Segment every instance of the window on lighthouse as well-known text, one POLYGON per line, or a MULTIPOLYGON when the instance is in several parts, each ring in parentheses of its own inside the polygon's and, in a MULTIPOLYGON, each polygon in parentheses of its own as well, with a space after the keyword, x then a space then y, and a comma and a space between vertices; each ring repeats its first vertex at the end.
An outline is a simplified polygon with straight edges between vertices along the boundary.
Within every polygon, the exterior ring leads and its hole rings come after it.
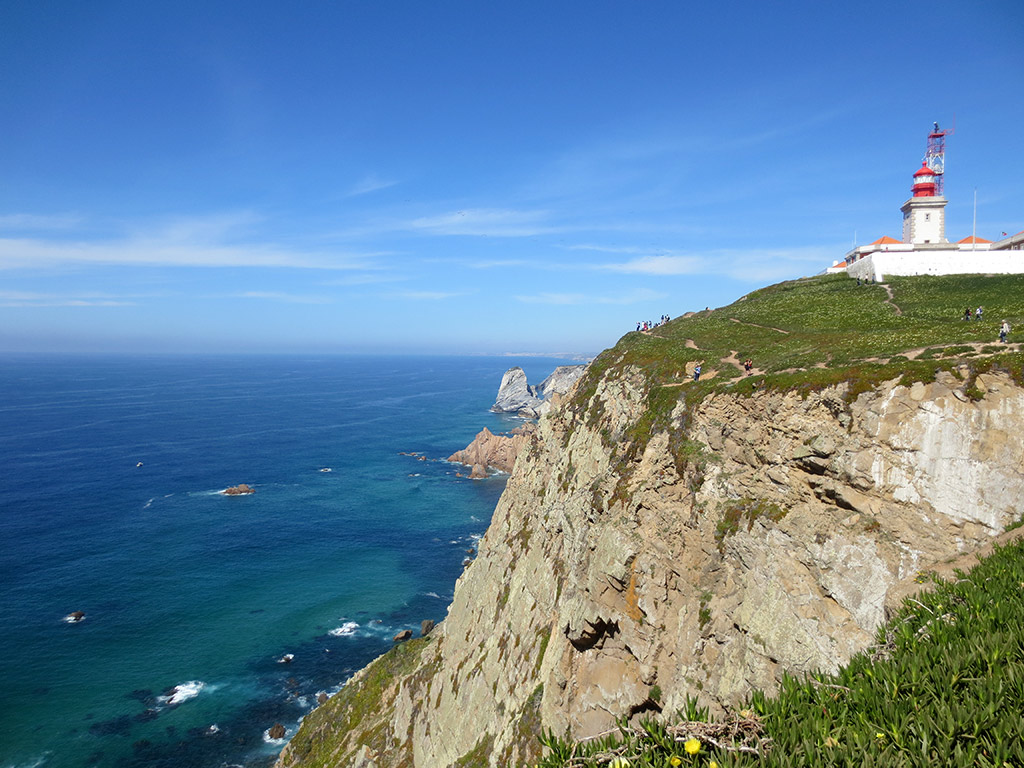
POLYGON ((930 221, 930 213, 925 213, 924 218, 925 221, 930 221))

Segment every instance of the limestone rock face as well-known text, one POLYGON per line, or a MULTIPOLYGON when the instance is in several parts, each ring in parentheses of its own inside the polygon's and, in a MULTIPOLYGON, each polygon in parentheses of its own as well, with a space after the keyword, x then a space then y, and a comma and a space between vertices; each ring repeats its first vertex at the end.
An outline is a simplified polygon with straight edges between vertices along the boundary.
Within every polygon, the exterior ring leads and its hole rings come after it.
POLYGON ((539 728, 585 737, 609 729, 618 717, 677 710, 694 694, 714 709, 740 703, 753 686, 773 691, 783 674, 835 669, 870 643, 887 610, 916 588, 915 575, 982 548, 1021 514, 1024 495, 1024 390, 1000 374, 979 375, 980 401, 965 396, 965 383, 951 373, 911 387, 892 382, 850 399, 842 387, 814 393, 713 394, 688 413, 678 404, 671 429, 651 437, 643 451, 630 452, 630 428, 646 410, 647 390, 641 371, 599 381, 589 403, 558 407, 538 424, 537 444, 520 454, 476 557, 458 581, 447 619, 427 637, 399 647, 419 654, 405 666, 383 656, 310 717, 279 759, 281 768, 299 765, 313 747, 339 765, 443 767, 464 764, 499 766, 525 764, 537 758, 539 728), (346 707, 346 690, 375 679, 373 711, 356 719, 346 707), (383 668, 398 670, 381 682, 383 668))
POLYGON ((550 410, 559 396, 567 393, 586 370, 586 365, 558 366, 538 387, 528 385, 526 375, 522 368, 517 366, 509 369, 503 376, 496 402, 490 409, 496 412, 513 413, 529 418, 537 418, 550 410))
POLYGON ((587 365, 572 365, 570 366, 559 366, 545 379, 536 388, 537 397, 548 399, 554 394, 565 395, 584 373, 587 365))
POLYGON ((536 410, 543 402, 542 398, 537 397, 535 389, 528 384, 526 375, 521 367, 516 366, 511 368, 503 375, 496 401, 491 410, 496 412, 515 413, 528 412, 524 415, 536 416, 536 410))

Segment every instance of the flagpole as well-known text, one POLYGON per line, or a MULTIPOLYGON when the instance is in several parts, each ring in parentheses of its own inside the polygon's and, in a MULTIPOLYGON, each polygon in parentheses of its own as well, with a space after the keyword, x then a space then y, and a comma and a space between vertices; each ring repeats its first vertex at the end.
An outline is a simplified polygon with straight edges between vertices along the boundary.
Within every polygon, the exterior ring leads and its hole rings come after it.
POLYGON ((977 203, 977 189, 975 186, 974 193, 974 207, 972 229, 972 251, 976 249, 976 225, 977 203))

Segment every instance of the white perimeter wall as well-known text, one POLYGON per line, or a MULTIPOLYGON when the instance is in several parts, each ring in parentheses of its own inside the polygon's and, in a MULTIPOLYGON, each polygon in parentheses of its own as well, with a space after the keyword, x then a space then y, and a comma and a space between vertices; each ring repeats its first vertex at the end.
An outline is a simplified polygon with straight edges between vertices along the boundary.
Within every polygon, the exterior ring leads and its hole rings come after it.
POLYGON ((936 250, 924 252, 902 253, 873 253, 848 266, 847 275, 865 280, 882 281, 890 275, 901 276, 966 274, 1024 274, 1024 251, 984 251, 936 250))

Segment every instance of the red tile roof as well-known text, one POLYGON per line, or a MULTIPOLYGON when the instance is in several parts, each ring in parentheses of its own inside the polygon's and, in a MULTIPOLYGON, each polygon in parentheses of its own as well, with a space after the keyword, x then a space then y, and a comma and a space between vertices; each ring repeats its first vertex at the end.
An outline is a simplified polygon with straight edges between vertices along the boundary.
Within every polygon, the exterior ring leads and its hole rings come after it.
POLYGON ((979 244, 984 243, 991 243, 992 241, 982 238, 974 236, 969 236, 957 241, 957 244, 966 244, 975 243, 979 244))
POLYGON ((888 236, 884 236, 870 243, 871 245, 884 244, 898 244, 903 242, 888 236))

